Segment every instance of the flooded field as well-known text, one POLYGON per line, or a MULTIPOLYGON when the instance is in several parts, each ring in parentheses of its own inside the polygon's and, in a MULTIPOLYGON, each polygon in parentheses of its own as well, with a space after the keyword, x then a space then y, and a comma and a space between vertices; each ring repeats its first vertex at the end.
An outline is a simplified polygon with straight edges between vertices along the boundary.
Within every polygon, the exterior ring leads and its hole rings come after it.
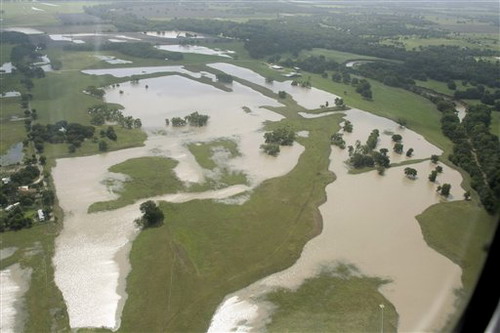
POLYGON ((23 149, 23 144, 24 143, 20 142, 11 146, 6 153, 7 154, 0 155, 0 165, 4 166, 16 164, 22 162, 24 156, 23 149))
MULTIPOLYGON (((92 156, 60 159, 53 171, 57 194, 65 214, 65 227, 56 241, 55 279, 67 303, 71 327, 119 327, 121 313, 126 299, 125 280, 130 270, 128 259, 131 243, 138 231, 132 221, 140 215, 138 207, 142 200, 117 210, 88 214, 87 209, 92 203, 116 199, 117 195, 105 185, 107 179, 124 180, 122 176, 108 172, 108 168, 132 158, 147 156, 163 156, 175 159, 179 162, 174 170, 179 179, 187 184, 202 183, 209 173, 198 164, 186 145, 224 138, 234 141, 242 155, 225 161, 230 169, 243 172, 249 180, 249 185, 240 185, 199 193, 180 193, 152 198, 174 202, 183 202, 199 198, 219 200, 228 204, 242 203, 230 197, 241 193, 244 201, 250 195, 252 189, 266 179, 286 174, 295 166, 304 148, 299 144, 283 149, 277 159, 264 154, 258 149, 263 140, 262 126, 265 121, 278 121, 284 117, 261 107, 281 105, 275 100, 267 97, 237 82, 232 83, 230 92, 177 75, 171 75, 106 87, 106 102, 123 104, 125 114, 140 118, 148 137, 145 146, 92 156), (197 128, 186 127, 174 128, 165 126, 165 119, 185 116, 196 111, 210 116, 207 127, 197 128), (78 169, 80 177, 70 177, 78 169)), ((443 199, 434 191, 437 185, 429 182, 427 177, 434 165, 427 161, 411 165, 418 170, 418 178, 412 181, 403 175, 404 166, 388 168, 383 177, 375 171, 350 175, 344 161, 348 159, 348 151, 332 147, 330 170, 338 176, 335 182, 327 186, 328 201, 319 208, 323 217, 323 232, 306 245, 299 260, 289 269, 272 275, 226 297, 214 317, 210 332, 260 329, 272 312, 272 306, 256 299, 277 287, 297 288, 307 278, 314 277, 324 265, 335 265, 342 262, 355 264, 363 274, 393 280, 380 291, 395 305, 400 317, 399 329, 403 331, 439 329, 453 309, 454 289, 460 287, 460 268, 427 246, 415 217, 429 206, 443 199)), ((427 158, 442 151, 427 142, 423 137, 388 120, 357 109, 345 111, 346 118, 354 124, 354 132, 343 135, 348 145, 354 145, 357 139, 364 143, 372 129, 380 130, 378 149, 387 147, 392 163, 427 158), (402 134, 404 150, 415 149, 412 158, 392 152, 392 134, 402 134)), ((336 96, 322 90, 292 87, 289 82, 266 84, 265 78, 247 69, 219 62, 210 66, 276 91, 287 90, 303 107, 318 108, 318 101, 333 101, 336 96)), ((205 74, 186 70, 182 65, 88 70, 82 72, 91 75, 113 75, 117 77, 159 72, 182 73, 198 78, 205 74)), ((444 173, 438 177, 438 183, 452 183, 451 200, 462 197, 459 173, 443 165, 444 173)), ((300 113, 304 117, 326 117, 329 112, 321 114, 300 113)), ((309 133, 303 130, 298 136, 306 137, 309 133)))
MULTIPOLYGON (((24 323, 24 294, 28 289, 32 273, 31 269, 24 269, 18 264, 14 264, 0 271, 0 332, 7 333, 23 331, 24 323)), ((2 252, 2 256, 8 254, 7 252, 2 252)))
POLYGON ((231 54, 235 52, 233 51, 213 49, 206 47, 194 45, 160 45, 155 47, 161 50, 164 50, 173 52, 190 53, 208 55, 213 55, 222 57, 231 58, 231 54))
MULTIPOLYGON (((209 332, 261 330, 272 314, 273 306, 258 299, 278 287, 296 289, 308 278, 316 276, 324 266, 333 266, 339 263, 353 263, 363 274, 386 278, 393 281, 382 288, 381 292, 394 304, 399 315, 399 331, 428 331, 441 329, 449 314, 453 313, 454 290, 461 287, 459 267, 427 246, 415 217, 431 205, 444 200, 434 191, 437 185, 429 182, 426 177, 435 166, 427 160, 411 166, 418 170, 418 179, 412 181, 403 175, 404 166, 388 168, 384 177, 373 171, 355 175, 349 173, 344 161, 348 159, 348 151, 332 147, 330 170, 338 176, 335 182, 327 186, 327 201, 319 208, 324 222, 322 233, 306 245, 299 260, 288 269, 265 278, 233 294, 227 296, 214 315, 209 332)), ((379 129, 381 133, 401 133, 403 137, 403 143, 415 149, 414 160, 442 152, 411 130, 400 128, 395 122, 358 110, 349 110, 346 117, 354 126, 354 133, 344 135, 347 145, 353 145, 357 139, 364 143, 372 129, 379 129)), ((452 184, 452 194, 448 200, 461 199, 463 192, 460 185, 462 179, 458 172, 443 165, 444 173, 437 178, 441 184, 445 182, 452 184)), ((390 136, 382 134, 377 148, 391 148, 390 136)), ((405 160, 405 156, 391 153, 390 157, 393 162, 405 160)))
POLYGON ((292 86, 290 81, 286 81, 282 82, 276 81, 270 83, 266 82, 266 78, 249 69, 226 63, 214 63, 207 66, 226 72, 226 73, 243 79, 248 81, 265 87, 276 93, 280 91, 285 91, 292 96, 293 99, 300 105, 308 109, 315 109, 320 108, 320 105, 325 104, 326 101, 333 105, 335 98, 338 96, 328 92, 314 88, 305 88, 298 86, 292 86))
POLYGON ((65 214, 64 228, 56 241, 56 253, 54 259, 56 283, 61 290, 67 304, 71 327, 107 327, 115 329, 120 326, 120 317, 126 297, 125 288, 125 279, 130 269, 128 257, 132 241, 138 232, 133 222, 140 215, 139 202, 117 210, 88 214, 87 209, 93 202, 111 200, 117 197, 105 184, 106 179, 119 177, 106 171, 112 166, 132 158, 146 156, 164 156, 180 161, 175 170, 178 177, 186 183, 195 183, 204 181, 206 171, 199 166, 187 148, 187 143, 208 141, 222 137, 229 138, 237 143, 242 155, 229 161, 231 169, 242 171, 250 181, 250 186, 238 185, 218 190, 199 193, 180 193, 151 199, 181 202, 197 199, 223 199, 249 191, 265 179, 285 174, 293 168, 304 148, 298 144, 283 150, 278 158, 267 156, 260 151, 259 146, 263 141, 261 129, 264 121, 277 121, 283 117, 260 106, 279 106, 277 102, 235 82, 231 93, 179 76, 168 76, 142 80, 138 83, 124 83, 118 88, 106 87, 106 101, 123 105, 125 114, 142 118, 143 127, 149 134, 145 147, 135 148, 86 157, 59 159, 53 173, 56 191, 65 214), (210 115, 208 126, 204 128, 177 128, 165 127, 165 118, 184 116, 195 111, 210 115), (75 170, 79 170, 79 177, 71 177, 75 170), (244 112, 243 106, 248 107, 252 112, 244 112))
POLYGON ((155 37, 172 39, 189 37, 190 38, 205 38, 205 36, 201 35, 198 34, 194 32, 182 31, 170 30, 172 31, 150 31, 144 32, 145 35, 155 37))

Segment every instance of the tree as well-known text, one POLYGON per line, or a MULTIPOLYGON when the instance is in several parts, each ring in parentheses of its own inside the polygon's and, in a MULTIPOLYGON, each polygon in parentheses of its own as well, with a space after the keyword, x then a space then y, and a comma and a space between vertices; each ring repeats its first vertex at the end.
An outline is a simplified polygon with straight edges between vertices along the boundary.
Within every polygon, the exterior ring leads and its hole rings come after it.
POLYGON ((339 107, 343 107, 344 105, 344 100, 341 98, 335 98, 335 102, 334 100, 336 106, 339 107))
POLYGON ((398 134, 394 134, 393 136, 392 134, 392 140, 395 142, 400 142, 402 140, 402 136, 398 134))
POLYGON ((173 117, 171 121, 172 125, 172 126, 177 127, 182 127, 187 125, 187 122, 183 119, 179 117, 173 117))
POLYGON ((98 145, 99 149, 99 151, 104 152, 108 150, 108 146, 106 142, 107 141, 101 140, 100 140, 98 145))
POLYGON ((407 157, 411 157, 413 154, 414 150, 415 149, 412 148, 408 149, 408 150, 406 154, 407 157))
POLYGON ((353 131, 353 126, 351 122, 347 120, 344 122, 343 129, 344 131, 350 133, 353 131))
POLYGON ((440 191, 441 195, 445 197, 448 197, 450 193, 451 187, 451 185, 447 183, 446 183, 442 185, 440 191))
POLYGON ((393 148, 394 152, 399 153, 397 154, 402 154, 403 150, 403 144, 399 143, 396 143, 393 148))
POLYGON ((278 144, 272 143, 265 143, 267 144, 262 144, 260 147, 265 153, 272 156, 276 156, 279 154, 280 150, 280 148, 278 144))
POLYGON ((448 80, 447 87, 451 90, 456 90, 457 86, 455 82, 451 80, 449 82, 448 80))
POLYGON ((436 166, 436 168, 435 169, 437 173, 442 173, 443 172, 443 168, 440 166, 436 166))
POLYGON ((109 126, 106 131, 106 136, 111 140, 115 141, 117 140, 117 136, 115 132, 113 127, 111 126, 109 126))
POLYGON ((143 202, 140 206, 140 210, 143 215, 139 218, 135 220, 136 225, 137 225, 142 229, 144 229, 160 225, 164 220, 164 215, 160 208, 151 200, 147 200, 149 201, 143 202))
POLYGON ((387 156, 387 153, 390 151, 386 148, 382 148, 379 150, 380 152, 383 156, 387 156))
POLYGON ((133 127, 136 128, 140 128, 142 127, 142 123, 140 118, 138 118, 134 120, 133 127))
POLYGON ((278 92, 278 96, 281 100, 282 99, 286 98, 287 94, 285 91, 280 91, 278 92))
POLYGON ((439 160, 439 156, 437 155, 431 155, 431 162, 435 164, 437 164, 437 163, 439 160))
POLYGON ((195 112, 185 117, 186 122, 189 123, 190 126, 194 126, 201 127, 206 125, 208 121, 209 117, 208 115, 204 115, 197 113, 199 112, 195 112))
POLYGON ((464 195, 464 200, 469 201, 471 197, 471 195, 470 191, 465 191, 463 197, 464 195))
POLYGON ((437 171, 433 170, 428 177, 429 181, 434 182, 435 182, 437 175, 438 174, 437 171))
POLYGON ((417 175, 417 171, 418 170, 408 167, 404 169, 404 172, 407 177, 411 179, 415 179, 417 175))

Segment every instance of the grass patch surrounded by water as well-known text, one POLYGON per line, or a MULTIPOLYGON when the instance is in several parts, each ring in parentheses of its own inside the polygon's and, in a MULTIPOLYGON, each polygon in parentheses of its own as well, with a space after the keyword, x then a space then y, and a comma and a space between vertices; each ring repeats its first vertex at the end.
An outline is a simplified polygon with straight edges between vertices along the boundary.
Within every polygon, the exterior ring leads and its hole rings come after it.
POLYGON ((120 196, 116 200, 101 202, 96 202, 89 207, 88 211, 93 212, 116 209, 131 204, 140 199, 146 198, 169 193, 175 193, 184 188, 183 184, 177 177, 173 170, 178 163, 177 161, 168 158, 160 157, 141 157, 139 158, 134 158, 113 166, 108 170, 111 172, 124 174, 131 178, 123 182, 123 188, 116 192, 120 196))
POLYGON ((416 217, 421 227, 424 238, 428 245, 457 264, 463 269, 462 280, 466 293, 472 292, 484 261, 486 252, 485 247, 490 241, 496 227, 495 218, 489 215, 482 209, 472 202, 460 201, 454 201, 434 205, 430 207, 421 214, 416 217))
POLYGON ((214 153, 215 149, 222 149, 228 152, 229 158, 233 158, 241 155, 241 153, 239 152, 237 144, 232 140, 226 139, 220 139, 209 142, 197 143, 192 143, 188 145, 188 148, 195 158, 197 163, 202 167, 206 169, 212 170, 216 168, 218 164, 214 160, 214 153))
POLYGON ((378 290, 382 285, 388 282, 378 278, 354 275, 348 273, 324 272, 318 276, 307 280, 296 290, 280 289, 267 295, 266 299, 278 307, 272 315, 272 322, 265 327, 268 332, 286 332, 291 330, 295 332, 375 332, 382 329, 382 314, 380 304, 384 304, 384 332, 397 332, 398 315, 395 308, 378 290))

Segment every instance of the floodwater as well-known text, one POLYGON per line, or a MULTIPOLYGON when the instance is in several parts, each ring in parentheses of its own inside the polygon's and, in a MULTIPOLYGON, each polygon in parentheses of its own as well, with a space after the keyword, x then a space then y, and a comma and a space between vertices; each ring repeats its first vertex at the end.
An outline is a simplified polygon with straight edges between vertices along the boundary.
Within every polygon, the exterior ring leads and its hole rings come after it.
POLYGON ((119 179, 118 175, 107 172, 108 168, 129 159, 146 156, 164 156, 180 161, 175 170, 178 177, 187 183, 203 182, 207 172, 197 164, 187 148, 189 142, 203 142, 226 137, 237 142, 242 155, 229 161, 231 169, 240 170, 248 175, 250 186, 238 185, 201 193, 179 193, 156 197, 150 199, 181 202, 197 199, 215 199, 220 200, 247 193, 263 180, 285 174, 295 166, 304 148, 298 144, 283 150, 277 158, 267 156, 258 149, 263 140, 261 129, 263 122, 281 120, 282 116, 260 107, 265 105, 278 106, 277 102, 237 83, 232 85, 233 91, 228 92, 182 77, 176 75, 142 80, 138 83, 124 83, 118 88, 106 87, 106 102, 119 103, 125 107, 124 114, 141 118, 148 137, 144 147, 133 148, 93 156, 59 159, 53 171, 55 186, 60 205, 65 213, 64 227, 57 239, 54 260, 56 282, 66 300, 71 328, 105 326, 116 330, 119 326, 121 313, 127 296, 125 289, 125 280, 130 270, 128 259, 132 241, 138 235, 133 220, 140 216, 139 205, 142 200, 131 205, 112 211, 88 214, 87 209, 94 202, 116 199, 117 195, 105 185, 106 179, 119 179), (210 115, 208 125, 203 128, 179 128, 165 127, 165 118, 184 116, 195 111, 210 115), (249 113, 242 110, 243 105, 254 110, 249 113), (78 169, 78 177, 74 177, 74 171, 78 169))
POLYGON ((186 33, 192 35, 188 38, 197 38, 195 39, 206 38, 204 37, 206 36, 200 35, 194 32, 180 31, 148 31, 144 33, 147 35, 162 38, 167 38, 171 39, 180 38, 185 38, 187 37, 186 33))
POLYGON ((234 51, 217 50, 206 47, 194 45, 160 45, 155 47, 162 50, 174 52, 189 53, 208 55, 212 55, 224 57, 231 58, 230 53, 234 53, 234 51))
POLYGON ((2 66, 0 68, 0 73, 3 74, 8 74, 12 73, 12 70, 16 68, 15 67, 11 62, 9 62, 2 64, 2 66))
POLYGON ((455 102, 455 108, 457 112, 457 115, 460 121, 461 122, 464 118, 466 114, 466 105, 462 103, 458 102, 455 102))
POLYGON ((207 66, 226 72, 226 73, 265 87, 276 93, 280 91, 285 91, 292 96, 293 99, 300 105, 308 109, 317 109, 328 101, 330 105, 333 105, 335 100, 338 96, 322 90, 314 88, 305 88, 298 86, 291 86, 292 81, 283 81, 285 82, 274 81, 270 83, 266 82, 266 78, 249 69, 226 63, 214 63, 207 66))
POLYGON ((132 63, 132 61, 125 60, 117 58, 113 56, 95 55, 95 57, 107 63, 115 65, 116 64, 125 64, 132 63))
POLYGON ((23 149, 23 144, 24 143, 20 142, 11 146, 8 151, 4 155, 0 155, 0 165, 2 166, 6 166, 16 164, 22 162, 24 156, 23 149))
POLYGON ((6 31, 11 31, 23 33, 29 35, 42 34, 45 32, 36 29, 23 27, 12 27, 4 29, 6 31))
MULTIPOLYGON (((332 146, 330 169, 337 177, 336 181, 326 187, 327 201, 319 208, 324 222, 321 234, 306 244, 298 261, 290 268, 267 277, 241 290, 227 296, 214 315, 208 332, 218 332, 263 330, 273 311, 273 305, 258 299, 278 287, 296 289, 308 278, 316 276, 323 267, 342 263, 353 263, 364 274, 393 280, 380 290, 396 308, 399 315, 399 331, 428 331, 441 329, 449 315, 453 313, 454 290, 461 287, 459 267, 443 256, 427 246, 415 217, 431 205, 444 200, 434 191, 437 185, 429 182, 426 177, 435 166, 427 160, 410 166, 418 170, 418 178, 412 181, 404 176, 404 166, 388 168, 383 177, 375 171, 359 174, 349 174, 344 161, 348 159, 348 150, 332 146)), ((353 145, 357 139, 364 143, 372 129, 379 129, 381 135, 377 149, 388 148, 392 163, 409 159, 392 152, 389 132, 402 133, 404 145, 415 148, 414 160, 442 152, 419 135, 407 129, 401 129, 395 122, 355 109, 346 112, 346 118, 354 124, 353 133, 345 133, 344 138, 347 145, 353 145)), ((444 172, 438 176, 439 183, 450 183, 452 187, 450 200, 460 199, 463 193, 460 173, 442 164, 444 172)))
POLYGON ((4 248, 0 249, 0 260, 4 260, 8 258, 14 254, 18 249, 17 247, 7 247, 9 248, 4 248))
POLYGON ((0 271, 0 332, 4 333, 19 332, 23 332, 24 322, 24 293, 28 290, 32 271, 30 268, 21 268, 20 264, 14 264, 0 271))
POLYGON ((9 92, 5 92, 1 94, 0 93, 0 98, 18 97, 22 96, 21 95, 21 93, 17 91, 7 91, 9 92))

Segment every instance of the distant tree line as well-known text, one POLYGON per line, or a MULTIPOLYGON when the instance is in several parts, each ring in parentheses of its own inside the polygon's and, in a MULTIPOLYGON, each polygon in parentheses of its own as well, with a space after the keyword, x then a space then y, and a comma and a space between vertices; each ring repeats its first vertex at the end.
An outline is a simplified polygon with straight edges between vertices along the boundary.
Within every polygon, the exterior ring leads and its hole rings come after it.
POLYGON ((498 211, 500 200, 500 145, 498 137, 490 132, 489 128, 491 123, 491 108, 483 104, 468 107, 466 115, 461 123, 456 114, 453 103, 445 101, 441 99, 435 99, 439 110, 442 112, 441 123, 442 132, 454 143, 453 152, 449 157, 450 161, 468 172, 471 177, 471 186, 475 189, 479 196, 482 203, 487 211, 492 214, 498 211))

